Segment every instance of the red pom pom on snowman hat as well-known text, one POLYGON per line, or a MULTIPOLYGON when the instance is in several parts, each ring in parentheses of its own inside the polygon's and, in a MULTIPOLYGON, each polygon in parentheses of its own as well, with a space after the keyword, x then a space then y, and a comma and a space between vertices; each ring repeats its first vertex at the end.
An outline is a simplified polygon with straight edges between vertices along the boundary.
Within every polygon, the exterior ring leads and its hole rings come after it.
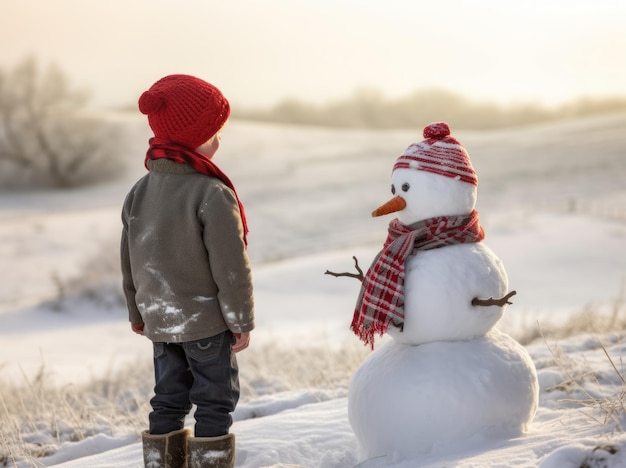
POLYGON ((413 169, 432 173, 451 178, 477 186, 478 182, 476 173, 472 165, 468 154, 460 142, 450 135, 451 131, 449 125, 445 122, 436 122, 426 126, 423 131, 424 141, 412 144, 400 155, 395 164, 393 170, 400 169, 413 169))
POLYGON ((423 133, 424 138, 428 139, 433 138, 438 139, 438 140, 450 135, 451 131, 449 125, 445 122, 435 122, 437 123, 432 123, 425 127, 423 133))

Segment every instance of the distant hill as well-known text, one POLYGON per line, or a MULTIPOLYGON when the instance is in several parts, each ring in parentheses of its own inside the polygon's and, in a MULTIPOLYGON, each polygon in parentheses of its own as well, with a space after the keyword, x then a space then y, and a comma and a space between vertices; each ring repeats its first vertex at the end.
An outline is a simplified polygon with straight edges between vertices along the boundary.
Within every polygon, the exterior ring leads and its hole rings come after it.
POLYGON ((440 90, 421 90, 404 97, 393 99, 385 98, 381 92, 374 90, 361 90, 347 98, 324 104, 316 104, 298 99, 287 99, 272 107, 263 109, 250 109, 238 107, 233 108, 233 118, 279 123, 349 128, 394 129, 412 129, 422 126, 424 122, 445 120, 455 128, 471 130, 506 128, 579 117, 585 117, 626 111, 626 97, 620 96, 601 98, 580 98, 554 108, 549 108, 537 103, 526 103, 504 106, 488 102, 477 102, 450 91, 440 90))

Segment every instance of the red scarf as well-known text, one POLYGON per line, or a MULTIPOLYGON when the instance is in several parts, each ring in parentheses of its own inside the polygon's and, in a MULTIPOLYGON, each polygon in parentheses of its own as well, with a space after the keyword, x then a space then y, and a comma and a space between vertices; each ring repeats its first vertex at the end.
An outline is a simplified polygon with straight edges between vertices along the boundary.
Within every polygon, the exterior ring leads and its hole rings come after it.
POLYGON ((478 212, 474 209, 469 215, 437 217, 429 219, 407 226, 395 219, 390 222, 387 240, 367 272, 364 278, 352 321, 351 328, 362 341, 374 348, 374 334, 385 334, 391 321, 398 325, 404 322, 404 288, 405 262, 408 256, 420 251, 433 249, 460 243, 479 242, 484 239, 484 231, 479 222, 478 212))
POLYGON ((152 137, 149 141, 150 146, 147 152, 145 161, 146 169, 148 160, 154 160, 162 158, 166 158, 178 163, 187 164, 197 171, 208 176, 217 178, 226 184, 234 193, 238 203, 243 227, 245 245, 247 246, 247 239, 248 229, 247 222, 243 205, 239 199, 233 183, 221 169, 206 156, 196 151, 169 141, 156 137, 152 137))

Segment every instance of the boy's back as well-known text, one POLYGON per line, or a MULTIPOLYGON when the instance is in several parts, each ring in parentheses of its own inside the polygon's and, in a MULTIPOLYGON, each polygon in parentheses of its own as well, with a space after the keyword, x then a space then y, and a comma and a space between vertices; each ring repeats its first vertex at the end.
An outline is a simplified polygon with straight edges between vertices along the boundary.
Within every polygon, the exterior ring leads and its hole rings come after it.
POLYGON ((123 219, 128 237, 127 262, 131 269, 133 283, 124 290, 135 290, 128 300, 131 321, 144 321, 144 334, 153 341, 184 342, 211 336, 229 329, 234 332, 246 331, 253 321, 252 287, 248 257, 240 253, 245 252, 235 196, 220 180, 199 173, 189 166, 166 159, 149 161, 150 173, 137 182, 127 197, 123 210, 123 219))

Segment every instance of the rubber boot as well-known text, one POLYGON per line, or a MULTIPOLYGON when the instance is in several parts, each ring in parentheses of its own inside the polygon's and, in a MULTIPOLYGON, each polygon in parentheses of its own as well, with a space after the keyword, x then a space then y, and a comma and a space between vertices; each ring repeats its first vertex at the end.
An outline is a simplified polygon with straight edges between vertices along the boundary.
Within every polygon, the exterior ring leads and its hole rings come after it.
POLYGON ((233 468, 235 459, 235 437, 233 433, 218 437, 192 437, 188 439, 188 468, 233 468))
POLYGON ((145 468, 187 468, 187 441, 191 433, 189 429, 184 428, 180 430, 161 435, 153 435, 146 431, 142 432, 143 452, 144 462, 145 468))

